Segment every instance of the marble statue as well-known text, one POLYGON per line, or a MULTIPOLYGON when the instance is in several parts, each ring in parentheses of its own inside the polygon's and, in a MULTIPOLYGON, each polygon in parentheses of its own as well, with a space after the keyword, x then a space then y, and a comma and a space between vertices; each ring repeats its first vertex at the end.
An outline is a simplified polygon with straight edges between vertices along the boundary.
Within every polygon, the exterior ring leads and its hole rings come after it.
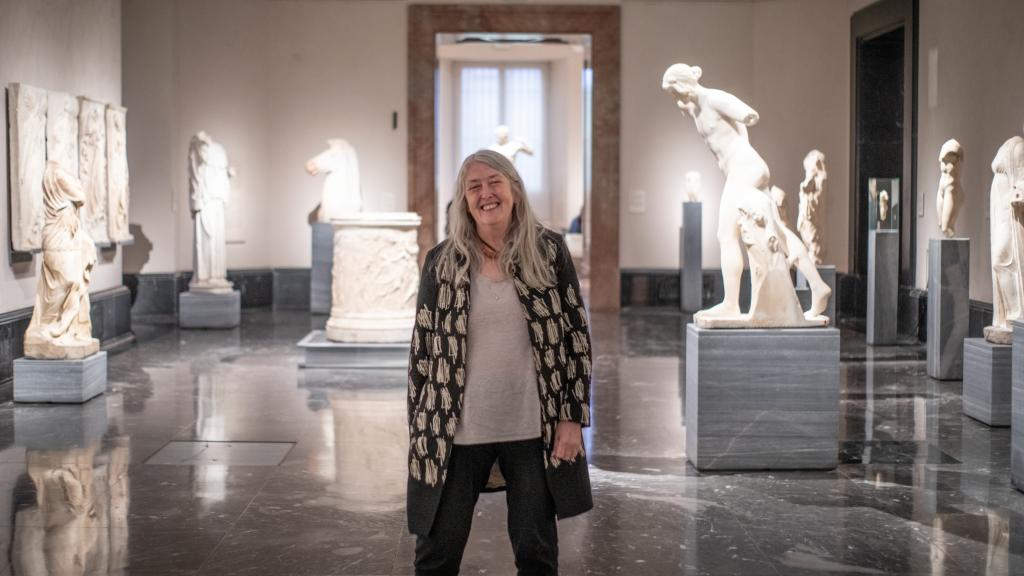
POLYGON ((126 111, 123 107, 109 106, 106 111, 108 204, 108 232, 111 241, 117 243, 129 242, 133 240, 129 230, 129 179, 126 149, 126 111))
POLYGON ((193 275, 189 285, 190 291, 214 293, 231 293, 233 285, 226 277, 226 241, 225 216, 230 197, 231 179, 235 172, 229 165, 225 149, 204 131, 200 131, 191 138, 189 150, 189 175, 190 207, 194 221, 193 275))
POLYGON ((888 221, 889 213, 889 209, 890 195, 888 191, 883 189, 883 190, 879 192, 878 199, 878 216, 879 228, 885 227, 888 221))
POLYGON ((318 218, 319 222, 328 222, 347 213, 360 212, 362 207, 359 166, 355 149, 345 139, 335 138, 327 141, 328 148, 306 162, 305 169, 311 175, 326 173, 324 181, 318 218))
POLYGON ((45 216, 43 184, 43 176, 46 165, 46 138, 47 92, 39 88, 14 82, 8 86, 9 149, 8 168, 10 175, 11 238, 13 250, 26 252, 41 249, 45 216))
POLYGON ((86 201, 86 193, 76 177, 53 161, 48 161, 43 179, 45 210, 42 268, 33 314, 24 341, 25 357, 39 359, 76 359, 86 357, 99 351, 99 341, 91 335, 89 287, 91 272, 97 261, 95 246, 80 218, 80 211, 86 201))
POLYGON ((61 92, 49 91, 47 103, 46 132, 46 159, 57 161, 63 168, 73 174, 79 174, 79 160, 78 143, 80 107, 78 97, 61 92))
POLYGON ((1012 344, 1012 320, 1024 319, 1024 268, 1024 176, 1024 138, 1014 136, 1005 142, 998 150, 992 164, 993 178, 990 191, 991 260, 993 269, 993 324, 984 329, 984 337, 991 342, 1001 344, 1012 344))
POLYGON ((961 144, 955 139, 949 139, 941 147, 939 157, 941 174, 937 194, 936 207, 940 229, 947 238, 955 236, 955 223, 958 213, 963 202, 963 193, 960 178, 960 168, 963 161, 963 153, 961 144))
POLYGON ((816 265, 821 264, 823 252, 821 233, 819 227, 821 216, 819 212, 821 198, 824 193, 827 179, 824 154, 817 150, 812 150, 804 158, 803 165, 805 172, 805 177, 800 186, 797 223, 797 229, 808 251, 809 255, 816 265))
POLYGON ((685 202, 701 202, 701 189, 702 185, 700 172, 696 171, 688 171, 685 175, 685 202))
POLYGON ((532 157, 534 151, 522 138, 511 139, 509 126, 504 125, 498 125, 495 130, 496 142, 489 147, 492 150, 500 153, 505 156, 514 163, 518 154, 523 153, 532 157))
POLYGON ((106 105, 86 98, 80 98, 79 139, 79 178, 85 190, 86 200, 83 210, 83 222, 87 231, 96 243, 103 245, 109 245, 107 210, 108 209, 106 125, 106 105))
POLYGON ((772 185, 770 189, 770 195, 779 216, 779 223, 788 228, 787 217, 788 209, 786 201, 786 192, 777 186, 772 185))
POLYGON ((698 326, 706 328, 747 327, 790 327, 827 325, 828 319, 823 315, 832 291, 822 279, 800 238, 785 226, 770 193, 769 167, 748 141, 747 128, 760 120, 757 112, 732 94, 700 85, 701 68, 684 64, 674 64, 664 73, 662 87, 672 95, 683 114, 694 120, 697 130, 717 159, 726 179, 719 211, 718 235, 725 296, 720 304, 695 314, 694 319, 698 326), (811 288, 811 306, 805 313, 801 310, 789 271, 793 263, 803 273, 811 288), (741 315, 739 301, 740 283, 744 267, 743 250, 745 245, 750 264, 751 278, 751 303, 749 313, 741 315))

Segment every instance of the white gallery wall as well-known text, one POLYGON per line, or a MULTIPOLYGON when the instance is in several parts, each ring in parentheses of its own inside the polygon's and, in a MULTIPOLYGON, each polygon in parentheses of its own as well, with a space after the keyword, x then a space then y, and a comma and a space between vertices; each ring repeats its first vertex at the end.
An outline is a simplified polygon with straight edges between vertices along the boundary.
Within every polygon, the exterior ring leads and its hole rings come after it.
POLYGON ((989 192, 992 179, 991 164, 997 149, 1011 136, 1024 136, 1024 76, 1020 63, 1024 55, 1024 35, 1020 32, 1024 18, 1024 3, 1017 0, 983 0, 975 3, 958 0, 928 0, 921 3, 919 49, 918 197, 924 199, 924 211, 917 223, 918 264, 916 285, 922 288, 927 286, 927 246, 929 238, 940 237, 936 212, 936 194, 939 178, 938 154, 942 143, 951 138, 957 138, 964 147, 965 158, 961 173, 965 200, 956 225, 957 235, 971 238, 970 298, 991 303, 992 295, 989 210, 989 192))
MULTIPOLYGON (((121 103, 122 76, 121 69, 121 0, 0 0, 0 89, 15 81, 42 88, 84 96, 97 101, 116 104, 121 103)), ((4 175, 2 200, 0 204, 0 237, 4 246, 0 253, 0 313, 30 307, 34 304, 42 257, 37 253, 30 262, 12 263, 9 257, 10 236, 8 207, 7 152, 5 148, 0 157, 0 174, 4 175)), ((99 262, 92 275, 91 293, 122 285, 122 248, 98 253, 99 262)), ((0 129, 5 136, 8 128, 6 113, 0 115, 0 129)), ((128 126, 134 121, 134 111, 128 110, 128 126)))
MULTIPOLYGON (((319 200, 322 178, 307 176, 302 165, 335 135, 348 139, 359 151, 367 209, 405 210, 407 189, 406 0, 180 0, 161 2, 124 0, 124 102, 129 108, 129 158, 132 177, 132 218, 147 239, 126 255, 126 272, 170 272, 191 269, 191 221, 187 209, 186 152, 190 134, 203 127, 224 144, 238 172, 233 208, 228 216, 228 267, 310 266, 308 216, 319 200), (398 130, 391 130, 391 111, 399 112, 398 130)), ((827 155, 829 181, 825 207, 825 260, 846 271, 849 233, 849 40, 851 15, 873 0, 774 0, 751 2, 666 0, 582 1, 571 2, 622 5, 620 266, 624 268, 669 268, 677 266, 683 174, 689 169, 702 172, 705 192, 704 263, 717 267, 716 212, 723 179, 714 159, 692 125, 659 88, 664 68, 678 60, 704 67, 704 84, 733 92, 760 112, 762 122, 751 129, 751 141, 771 167, 774 183, 789 192, 789 222, 794 221, 802 157, 813 147, 827 155)), ((972 299, 989 300, 987 206, 991 155, 1024 121, 1021 76, 1011 73, 1023 40, 1014 30, 1024 4, 1015 0, 924 0, 920 7, 919 194, 925 194, 924 215, 918 223, 918 286, 926 285, 927 239, 933 235, 937 149, 946 138, 956 135, 967 149, 964 188, 974 202, 961 217, 960 229, 973 238, 972 299), (938 48, 937 101, 929 103, 929 50, 938 48)))

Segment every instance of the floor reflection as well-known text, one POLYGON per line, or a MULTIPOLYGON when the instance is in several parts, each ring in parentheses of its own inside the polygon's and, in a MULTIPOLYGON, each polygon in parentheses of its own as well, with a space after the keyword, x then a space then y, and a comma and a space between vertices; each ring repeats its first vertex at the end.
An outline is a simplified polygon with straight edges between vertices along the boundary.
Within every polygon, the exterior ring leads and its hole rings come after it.
MULTIPOLYGON (((301 312, 245 311, 239 330, 182 332, 173 327, 139 326, 137 346, 110 358, 110 391, 83 406, 0 405, 0 491, 0 574, 149 574, 410 574, 414 540, 405 532, 406 378, 404 371, 301 370, 296 342, 318 321, 301 312), (161 460, 158 451, 205 444, 231 455, 230 445, 248 456, 161 460)), ((858 333, 844 329, 842 346, 839 469, 822 472, 697 473, 685 460, 684 316, 664 309, 593 315, 594 351, 593 426, 586 430, 595 500, 591 513, 560 522, 561 572, 567 574, 1024 574, 1024 496, 1009 485, 1009 429, 991 429, 961 414, 960 384, 928 379, 921 346, 869 347, 858 333)), ((511 574, 513 561, 505 530, 504 495, 482 494, 463 566, 464 573, 511 574)))

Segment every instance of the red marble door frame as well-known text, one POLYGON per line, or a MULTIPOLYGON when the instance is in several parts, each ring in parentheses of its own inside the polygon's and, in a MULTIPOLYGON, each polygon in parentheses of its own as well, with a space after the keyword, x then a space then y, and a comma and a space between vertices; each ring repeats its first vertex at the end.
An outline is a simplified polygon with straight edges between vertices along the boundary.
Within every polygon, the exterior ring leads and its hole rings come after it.
POLYGON ((589 34, 592 40, 591 57, 594 78, 592 109, 592 183, 591 196, 590 307, 596 310, 618 310, 620 301, 619 241, 620 46, 620 10, 618 6, 569 5, 409 5, 408 10, 408 105, 409 127, 408 150, 409 189, 408 206, 423 218, 418 237, 422 257, 436 242, 435 109, 436 34, 474 32, 560 34, 589 34))

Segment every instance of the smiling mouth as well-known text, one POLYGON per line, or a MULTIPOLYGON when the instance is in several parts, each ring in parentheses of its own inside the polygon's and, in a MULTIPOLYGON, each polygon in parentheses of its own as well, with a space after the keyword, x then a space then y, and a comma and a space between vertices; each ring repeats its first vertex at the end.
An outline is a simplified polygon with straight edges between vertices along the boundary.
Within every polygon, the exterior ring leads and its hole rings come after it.
POLYGON ((480 210, 484 212, 488 212, 496 209, 501 204, 498 202, 492 202, 481 205, 480 210))

